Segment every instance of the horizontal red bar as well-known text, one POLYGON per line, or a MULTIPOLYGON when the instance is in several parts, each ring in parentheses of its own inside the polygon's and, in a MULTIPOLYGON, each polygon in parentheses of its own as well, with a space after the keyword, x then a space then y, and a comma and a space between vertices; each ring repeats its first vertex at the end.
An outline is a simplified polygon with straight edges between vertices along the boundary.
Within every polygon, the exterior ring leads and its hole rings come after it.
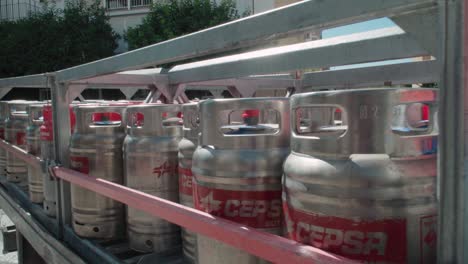
POLYGON ((184 227, 192 231, 215 239, 272 262, 277 263, 303 264, 308 263, 322 263, 326 264, 341 263, 358 263, 313 247, 304 245, 288 239, 253 229, 191 208, 144 193, 133 189, 101 179, 92 177, 63 167, 53 167, 52 170, 55 176, 64 180, 126 204, 130 206, 184 227))
POLYGON ((41 165, 42 160, 40 158, 30 154, 26 151, 12 144, 7 142, 4 140, 0 140, 0 147, 16 156, 18 158, 22 160, 28 164, 36 167, 40 167, 41 165))

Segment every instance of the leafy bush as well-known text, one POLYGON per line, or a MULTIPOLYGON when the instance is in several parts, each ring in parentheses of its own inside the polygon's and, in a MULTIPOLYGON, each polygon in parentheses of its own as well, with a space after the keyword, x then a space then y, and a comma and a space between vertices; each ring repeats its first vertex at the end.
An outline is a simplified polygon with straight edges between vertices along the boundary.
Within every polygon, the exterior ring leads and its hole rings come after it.
POLYGON ((133 28, 129 28, 124 37, 128 44, 130 49, 135 49, 197 31, 233 20, 240 17, 233 0, 222 0, 219 4, 212 0, 166 0, 164 1, 157 1, 151 5, 150 13, 146 16, 141 24, 133 28))
POLYGON ((0 21, 0 28, 0 65, 0 77, 16 76, 54 71, 114 55, 114 51, 117 47, 117 40, 121 37, 113 31, 109 23, 109 19, 98 1, 88 4, 84 0, 67 2, 63 11, 47 5, 42 11, 16 21, 0 21))

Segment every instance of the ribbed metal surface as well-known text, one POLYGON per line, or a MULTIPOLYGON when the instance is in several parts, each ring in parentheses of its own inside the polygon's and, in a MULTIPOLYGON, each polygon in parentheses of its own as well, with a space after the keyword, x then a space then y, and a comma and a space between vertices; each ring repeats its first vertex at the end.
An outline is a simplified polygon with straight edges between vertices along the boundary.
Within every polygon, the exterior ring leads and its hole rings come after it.
MULTIPOLYGON (((43 122, 40 128, 40 156, 43 161, 47 164, 55 160, 54 138, 53 127, 53 119, 52 106, 49 104, 43 106, 43 122)), ((43 185, 44 199, 43 204, 44 210, 46 214, 52 217, 56 217, 56 180, 48 174, 45 166, 42 171, 43 181, 43 185)), ((76 122, 75 115, 71 104, 69 108, 70 128, 72 132, 76 122)))
MULTIPOLYGON (((201 123, 200 127, 201 135, 199 145, 194 154, 192 170, 194 175, 194 200, 195 208, 263 231, 281 234, 281 185, 282 165, 289 152, 289 102, 287 98, 276 99, 272 98, 253 98, 249 99, 224 99, 208 100, 199 104, 201 123), (242 113, 242 120, 237 113, 242 113)), ((198 257, 198 263, 263 263, 264 261, 258 258, 214 240, 199 235, 197 239, 198 257)))
MULTIPOLYGON (((5 139, 5 123, 8 116, 8 102, 6 101, 0 101, 0 139, 5 139)), ((6 176, 6 151, 1 148, 0 149, 0 176, 6 176)))
MULTIPOLYGON (((123 185, 122 148, 125 133, 125 120, 120 121, 105 119, 103 118, 119 115, 123 118, 125 113, 126 105, 121 106, 78 106, 74 108, 76 116, 76 126, 70 142, 70 167, 85 174, 117 183, 123 185), (99 120, 92 119, 97 116, 101 116, 99 120)), ((124 216, 124 206, 120 203, 72 184, 71 189, 71 197, 73 224, 74 231, 80 236, 92 238, 117 238, 123 235, 125 229, 124 216)))
MULTIPOLYGON (((54 153, 53 132, 52 107, 50 104, 43 107, 43 123, 40 129, 40 155, 41 159, 45 161, 46 164, 55 159, 54 153)), ((44 169, 42 176, 43 178, 43 192, 44 196, 43 207, 45 212, 48 216, 55 217, 56 215, 56 182, 54 178, 48 175, 44 169)))
MULTIPOLYGON (((193 190, 192 181, 193 177, 192 168, 192 158, 198 144, 199 123, 198 110, 198 103, 190 103, 182 105, 183 117, 183 139, 179 142, 178 165, 179 189, 179 202, 185 206, 194 207, 193 198, 193 190)), ((196 234, 182 227, 181 231, 183 243, 183 249, 184 257, 189 261, 193 263, 197 260, 196 243, 196 234)))
MULTIPOLYGON (((42 113, 44 104, 33 104, 28 106, 28 126, 26 130, 27 151, 31 154, 36 156, 40 156, 41 152, 40 132, 40 128, 43 123, 42 113)), ((28 164, 27 167, 28 171, 28 175, 29 195, 31 202, 36 203, 42 203, 44 199, 43 190, 43 174, 41 169, 28 164)))
MULTIPOLYGON (((177 156, 178 144, 182 136, 182 120, 176 116, 181 110, 181 105, 163 105, 151 104, 151 105, 129 106, 127 112, 127 134, 124 144, 124 173, 126 186, 174 202, 179 202, 177 169, 178 161, 177 156)), ((135 250, 143 252, 164 252, 179 247, 181 243, 180 228, 176 225, 133 208, 127 207, 127 230, 130 247, 135 250)))
MULTIPOLYGON (((7 141, 25 150, 27 149, 26 136, 26 130, 28 123, 28 117, 27 110, 28 104, 33 102, 21 101, 17 101, 15 102, 9 102, 9 114, 5 124, 5 137, 7 141)), ((13 153, 7 152, 6 155, 6 164, 7 180, 16 183, 21 187, 25 189, 28 189, 27 174, 27 164, 13 155, 13 153)))
POLYGON ((356 90, 311 93, 294 95, 291 99, 292 118, 291 123, 292 134, 291 152, 284 164, 283 198, 288 236, 297 241, 317 247, 351 258, 366 262, 391 263, 435 263, 437 218, 435 190, 436 184, 437 121, 437 93, 430 89, 365 89, 356 90), (303 127, 309 125, 296 113, 314 109, 315 113, 331 106, 338 107, 344 117, 340 126, 320 125, 309 131, 303 127), (429 122, 410 122, 422 120, 423 102, 430 112, 429 122), (411 124, 422 124, 417 127, 411 124))

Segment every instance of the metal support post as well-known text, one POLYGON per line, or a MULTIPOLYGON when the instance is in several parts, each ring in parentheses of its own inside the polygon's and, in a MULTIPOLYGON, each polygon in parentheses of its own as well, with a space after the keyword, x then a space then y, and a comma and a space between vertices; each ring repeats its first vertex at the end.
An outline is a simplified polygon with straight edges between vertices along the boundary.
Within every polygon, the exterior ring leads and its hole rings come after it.
POLYGON ((465 209, 465 202, 468 198, 467 174, 468 170, 463 167, 468 165, 468 149, 466 145, 468 133, 468 122, 463 122, 468 115, 468 92, 463 91, 468 89, 467 82, 463 78, 464 74, 463 55, 468 43, 463 44, 463 0, 454 0, 452 1, 439 1, 440 33, 439 53, 437 57, 441 68, 440 89, 440 108, 439 117, 440 133, 438 187, 439 208, 438 229, 438 263, 468 263, 468 254, 465 254, 468 236, 464 224, 468 218, 465 209))
MULTIPOLYGON (((68 84, 59 81, 52 77, 54 79, 50 82, 52 85, 52 98, 53 116, 54 120, 53 129, 55 149, 55 157, 58 164, 68 167, 69 163, 68 154, 68 147, 70 135, 70 130, 69 107, 72 99, 71 98, 68 84)), ((61 226, 71 224, 71 206, 70 183, 60 180, 57 183, 57 195, 59 196, 57 200, 57 215, 61 226)))

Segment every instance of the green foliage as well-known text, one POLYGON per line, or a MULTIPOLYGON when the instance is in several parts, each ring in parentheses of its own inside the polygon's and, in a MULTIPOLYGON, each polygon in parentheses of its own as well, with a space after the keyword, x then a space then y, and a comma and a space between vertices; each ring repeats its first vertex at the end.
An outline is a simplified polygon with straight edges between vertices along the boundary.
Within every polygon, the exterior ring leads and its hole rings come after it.
POLYGON ((88 4, 83 0, 67 2, 64 10, 58 10, 53 7, 47 6, 42 11, 16 21, 0 21, 0 35, 2 39, 0 43, 0 77, 16 76, 54 71, 88 62, 113 55, 116 48, 119 37, 112 29, 109 23, 109 19, 98 1, 88 4))
POLYGON ((129 28, 124 37, 127 41, 130 49, 135 49, 197 31, 233 20, 240 17, 237 11, 236 6, 233 0, 222 0, 219 4, 212 0, 161 0, 155 2, 151 7, 150 13, 146 16, 141 24, 133 28, 129 28))

